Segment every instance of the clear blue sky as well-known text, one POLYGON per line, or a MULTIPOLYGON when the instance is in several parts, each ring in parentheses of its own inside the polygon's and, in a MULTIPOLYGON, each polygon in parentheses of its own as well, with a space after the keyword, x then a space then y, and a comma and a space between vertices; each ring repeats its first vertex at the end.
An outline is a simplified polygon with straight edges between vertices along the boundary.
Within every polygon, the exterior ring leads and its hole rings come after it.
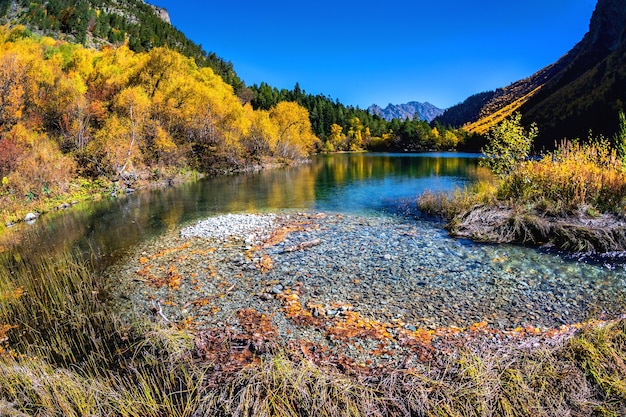
POLYGON ((374 103, 383 106, 411 101, 427 101, 441 108, 449 107, 476 93, 501 87, 523 78, 554 62, 581 40, 586 31, 597 0, 532 0, 518 1, 498 0, 360 1, 320 0, 312 2, 266 0, 217 1, 147 0, 153 4, 166 8, 170 13, 172 24, 205 49, 233 63, 236 72, 249 85, 265 82, 277 88, 293 88, 297 81, 307 93, 328 95, 344 104, 365 108, 374 103))

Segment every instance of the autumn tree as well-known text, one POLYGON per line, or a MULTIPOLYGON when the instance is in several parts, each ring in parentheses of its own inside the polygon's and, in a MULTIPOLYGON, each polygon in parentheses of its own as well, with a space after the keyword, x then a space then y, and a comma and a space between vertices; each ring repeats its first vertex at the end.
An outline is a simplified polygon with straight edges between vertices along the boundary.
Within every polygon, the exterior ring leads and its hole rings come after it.
POLYGON ((280 102, 270 110, 270 118, 277 124, 278 130, 278 140, 276 144, 275 153, 278 156, 290 160, 294 160, 302 158, 312 153, 318 140, 312 132, 308 111, 298 104, 291 102, 280 102))
POLYGON ((345 136, 343 133, 343 127, 337 124, 332 124, 330 128, 330 134, 326 142, 328 144, 327 147, 329 151, 344 150, 345 142, 345 136))
POLYGON ((99 166, 98 170, 116 180, 121 178, 129 187, 136 178, 136 166, 141 163, 140 148, 144 139, 144 133, 149 113, 150 101, 145 91, 140 87, 129 87, 121 92, 118 96, 115 103, 116 113, 109 117, 102 128, 96 135, 96 139, 91 143, 90 152, 99 166))
POLYGON ((15 135, 11 135, 8 132, 0 134, 0 178, 3 178, 16 169, 22 158, 24 151, 23 145, 16 139, 15 135))
POLYGON ((129 80, 131 85, 139 85, 143 87, 149 97, 153 98, 160 87, 175 77, 183 76, 189 72, 189 67, 197 67, 191 59, 184 57, 176 52, 164 47, 152 49, 150 52, 142 55, 134 73, 129 80))
POLYGON ((269 157, 274 153, 279 136, 278 125, 271 120, 269 111, 261 110, 254 111, 250 105, 246 105, 244 108, 251 123, 249 131, 247 136, 243 138, 243 144, 249 156, 256 161, 260 161, 262 157, 269 157))
POLYGON ((363 143, 363 125, 358 117, 352 117, 349 121, 349 129, 348 134, 349 142, 348 144, 349 150, 354 151, 362 149, 363 143))
POLYGON ((0 56, 0 130, 8 130, 21 119, 24 106, 24 102, 26 70, 26 64, 22 58, 14 51, 9 53, 5 53, 0 56))
POLYGON ((33 200, 53 194, 65 192, 75 171, 75 163, 71 157, 61 153, 56 143, 44 134, 29 129, 19 122, 8 132, 3 140, 7 139, 21 147, 21 155, 14 168, 7 176, 8 182, 7 186, 11 189, 13 193, 25 197, 29 200, 33 200))

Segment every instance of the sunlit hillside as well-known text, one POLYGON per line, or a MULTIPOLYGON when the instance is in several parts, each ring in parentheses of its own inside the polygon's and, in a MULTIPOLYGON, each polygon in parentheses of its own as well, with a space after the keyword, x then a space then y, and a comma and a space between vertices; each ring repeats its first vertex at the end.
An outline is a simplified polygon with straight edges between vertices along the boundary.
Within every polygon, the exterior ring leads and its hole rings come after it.
POLYGON ((558 61, 527 78, 482 96, 489 99, 481 102, 473 96, 463 103, 448 110, 444 116, 435 120, 459 126, 466 125, 470 131, 482 134, 500 120, 515 111, 522 112, 524 125, 536 122, 540 131, 536 147, 551 147, 561 139, 587 138, 591 129, 594 134, 612 138, 618 129, 618 114, 626 100, 626 39, 623 35, 626 25, 626 0, 599 0, 591 19, 589 31, 582 40, 558 61))
POLYGON ((541 87, 537 87, 525 95, 510 102, 511 97, 515 97, 514 93, 509 96, 499 96, 502 100, 500 101, 504 106, 500 108, 493 104, 491 105, 492 112, 490 112, 485 109, 481 112, 483 115, 479 120, 465 125, 463 128, 471 133, 482 135, 487 134, 491 128, 497 125, 505 119, 520 109, 520 107, 528 101, 532 96, 538 92, 541 87))

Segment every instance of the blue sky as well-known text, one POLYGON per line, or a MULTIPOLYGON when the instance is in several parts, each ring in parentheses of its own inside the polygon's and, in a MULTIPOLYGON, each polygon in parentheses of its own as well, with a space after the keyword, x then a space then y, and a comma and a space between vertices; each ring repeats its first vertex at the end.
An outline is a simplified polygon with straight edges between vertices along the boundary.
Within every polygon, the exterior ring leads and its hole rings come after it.
POLYGON ((275 87, 292 89, 297 81, 307 93, 328 95, 344 104, 365 108, 374 103, 383 106, 411 101, 427 101, 441 108, 449 107, 476 93, 501 87, 523 78, 554 62, 581 40, 587 30, 597 0, 531 0, 519 1, 497 0, 362 1, 318 0, 314 2, 282 1, 219 1, 147 0, 153 4, 167 8, 173 25, 206 50, 232 62, 237 73, 249 85, 265 82, 275 87))

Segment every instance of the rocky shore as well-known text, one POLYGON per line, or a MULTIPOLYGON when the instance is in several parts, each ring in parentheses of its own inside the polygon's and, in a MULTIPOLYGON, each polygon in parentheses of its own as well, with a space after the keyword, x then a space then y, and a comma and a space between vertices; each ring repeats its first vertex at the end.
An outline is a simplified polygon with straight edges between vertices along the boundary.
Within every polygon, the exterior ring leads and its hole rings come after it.
POLYGON ((258 349, 269 344, 289 345, 295 343, 309 353, 312 348, 364 364, 401 363, 422 358, 435 348, 478 337, 482 343, 498 343, 570 332, 576 323, 592 319, 618 318, 626 309, 626 276, 624 272, 582 263, 568 262, 559 257, 515 246, 478 245, 448 237, 445 231, 430 222, 392 215, 364 216, 333 213, 280 212, 269 214, 232 214, 210 218, 146 243, 110 270, 112 292, 124 310, 165 323, 195 330, 206 343, 208 335, 231 335, 232 340, 253 340, 258 349))

